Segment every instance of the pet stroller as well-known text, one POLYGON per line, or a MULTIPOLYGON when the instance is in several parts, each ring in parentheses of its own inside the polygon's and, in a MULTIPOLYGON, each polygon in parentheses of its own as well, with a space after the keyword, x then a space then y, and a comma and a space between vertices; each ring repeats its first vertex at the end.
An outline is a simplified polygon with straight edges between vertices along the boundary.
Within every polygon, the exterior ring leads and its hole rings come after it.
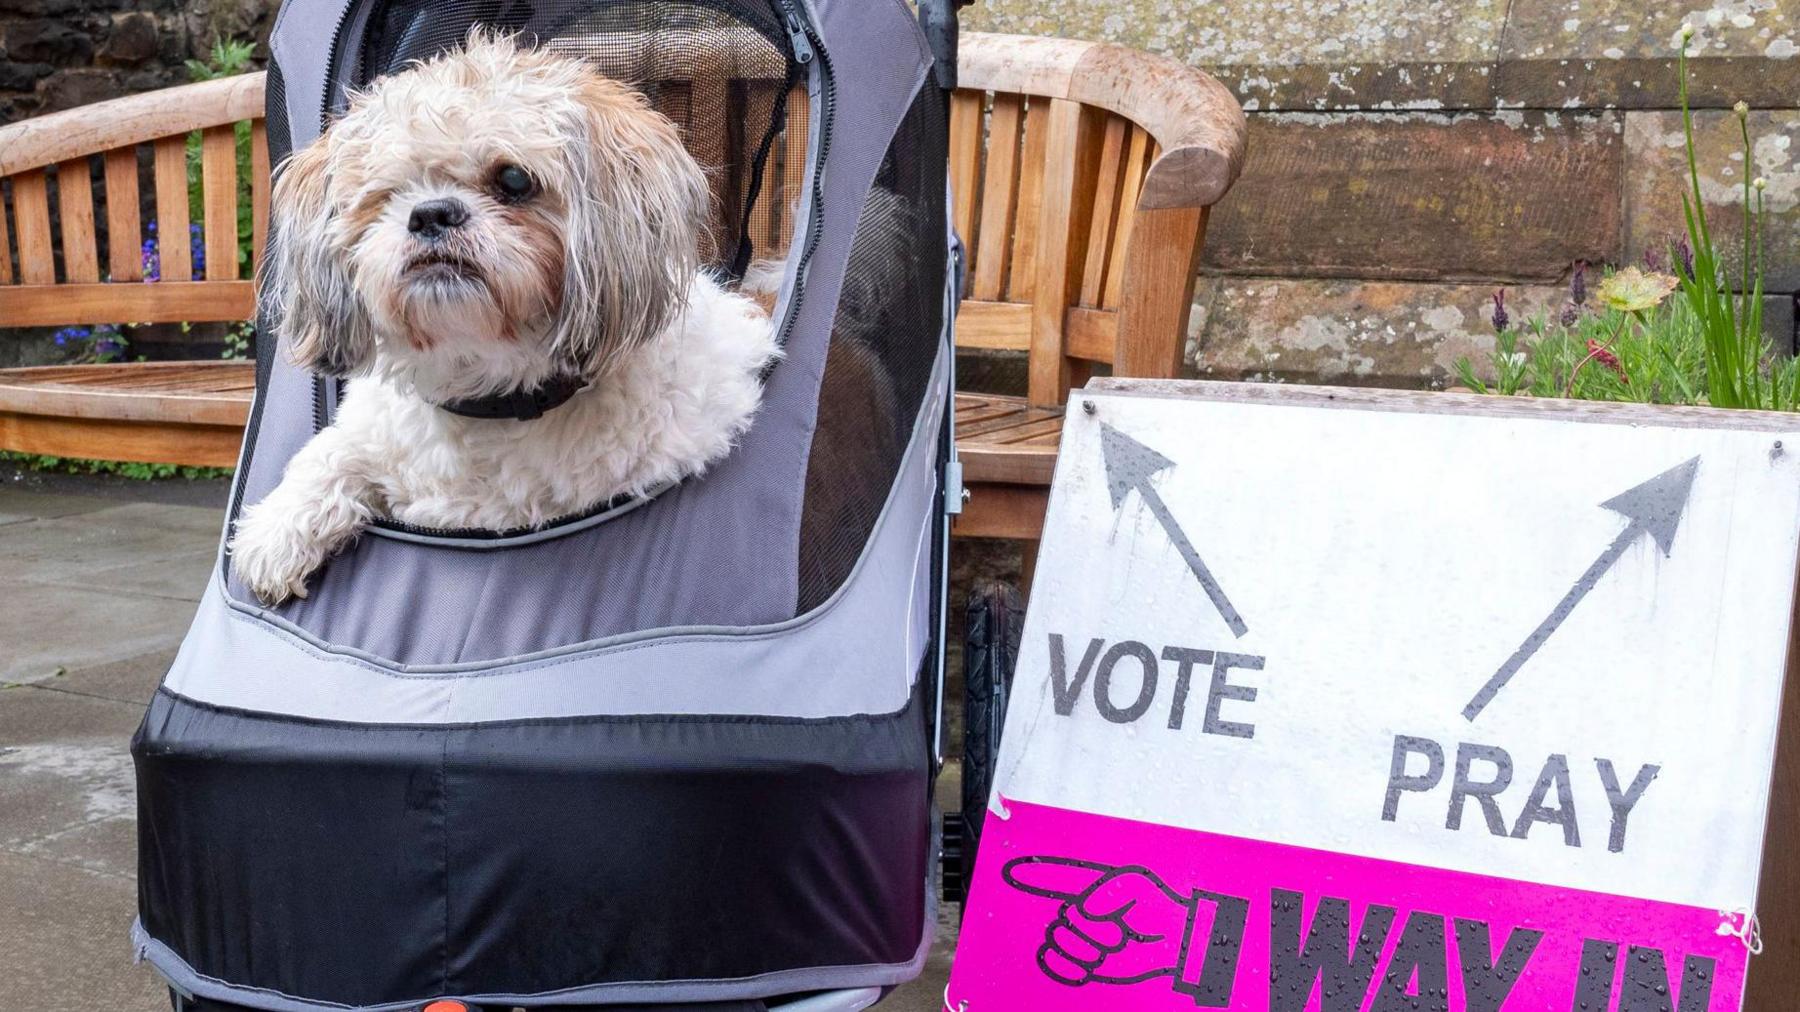
MULTIPOLYGON (((703 477, 531 530, 429 530, 382 521, 319 572, 308 598, 267 609, 233 578, 223 553, 192 626, 133 743, 139 786, 140 907, 133 941, 184 1008, 417 1010, 447 998, 475 1009, 617 1007, 860 1009, 920 970, 933 935, 934 778, 941 678, 951 366, 950 334, 959 259, 945 219, 946 90, 955 33, 948 1, 924 4, 923 30, 902 0, 287 0, 272 36, 267 121, 275 160, 316 138, 351 88, 457 45, 481 25, 584 57, 674 119, 711 177, 717 211, 706 255, 727 276, 762 258, 786 259, 776 312, 785 357, 768 374, 762 409, 737 450, 703 477), (892 391, 880 406, 893 430, 856 459, 819 459, 814 434, 843 416, 830 353, 847 341, 875 355, 892 391), (803 515, 829 507, 831 538, 800 538, 803 515)), ((287 364, 266 318, 259 322, 257 391, 230 514, 268 494, 292 454, 333 416, 338 385, 287 364)))

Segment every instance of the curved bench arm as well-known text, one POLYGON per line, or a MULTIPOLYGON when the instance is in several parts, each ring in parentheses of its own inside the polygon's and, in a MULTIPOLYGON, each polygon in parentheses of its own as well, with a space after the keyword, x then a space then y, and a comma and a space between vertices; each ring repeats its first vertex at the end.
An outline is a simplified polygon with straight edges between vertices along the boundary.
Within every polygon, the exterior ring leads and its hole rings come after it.
POLYGON ((1148 209, 1209 207, 1225 195, 1242 169, 1245 149, 1246 119, 1235 97, 1213 77, 1169 58, 1108 44, 1063 39, 969 32, 961 38, 959 58, 959 84, 966 88, 1061 98, 1108 110, 1139 124, 1162 148, 1140 192, 1138 207, 1148 209))
POLYGON ((7 176, 106 151, 152 141, 209 127, 263 118, 265 74, 258 72, 137 94, 23 120, 0 129, 0 176, 7 176))

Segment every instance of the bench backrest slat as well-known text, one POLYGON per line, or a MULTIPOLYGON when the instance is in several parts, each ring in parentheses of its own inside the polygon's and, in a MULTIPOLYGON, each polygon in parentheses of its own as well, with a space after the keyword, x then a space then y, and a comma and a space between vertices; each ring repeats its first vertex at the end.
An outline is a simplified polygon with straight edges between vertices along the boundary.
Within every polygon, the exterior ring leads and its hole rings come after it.
POLYGON ((157 244, 161 278, 166 281, 188 281, 193 279, 192 245, 189 238, 190 212, 188 191, 186 149, 187 139, 185 135, 159 139, 153 143, 153 171, 157 216, 157 244))
POLYGON ((92 183, 88 158, 80 157, 59 163, 56 174, 57 183, 58 217, 61 229, 65 274, 70 283, 97 283, 100 279, 97 253, 92 183))
POLYGON ((52 248, 49 194, 45 169, 35 168, 13 178, 13 196, 20 263, 19 275, 23 284, 47 285, 55 283, 55 269, 52 248))
POLYGON ((139 165, 136 148, 117 148, 104 153, 104 180, 108 228, 108 267, 111 280, 115 282, 133 282, 142 280, 142 259, 138 238, 141 234, 139 199, 139 165))
POLYGON ((236 127, 230 124, 205 128, 201 139, 202 191, 204 214, 203 235, 207 277, 216 280, 236 280, 238 276, 238 192, 236 127))

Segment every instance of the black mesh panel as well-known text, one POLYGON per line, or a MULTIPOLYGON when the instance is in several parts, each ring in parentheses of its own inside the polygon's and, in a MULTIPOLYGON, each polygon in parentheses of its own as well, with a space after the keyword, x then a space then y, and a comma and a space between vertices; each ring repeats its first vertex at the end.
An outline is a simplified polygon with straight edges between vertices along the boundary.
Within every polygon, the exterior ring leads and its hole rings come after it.
MULTIPOLYGON (((279 63, 271 59, 268 65, 265 89, 265 127, 271 165, 280 166, 287 160, 292 151, 292 134, 287 113, 285 81, 279 63)), ((269 372, 275 359, 275 340, 274 329, 262 314, 259 300, 254 353, 256 364, 258 390, 267 390, 269 372)), ((258 270, 268 270, 267 264, 258 264, 258 270)))
POLYGON ((817 428, 809 459, 800 559, 800 610, 805 610, 825 600, 852 571, 883 507, 926 391, 941 335, 947 250, 944 201, 947 134, 943 93, 928 85, 916 99, 889 146, 863 210, 846 269, 820 396, 817 428))
POLYGON ((784 256, 796 190, 782 186, 787 162, 799 163, 805 148, 804 131, 790 153, 784 136, 790 95, 803 80, 781 21, 766 3, 705 0, 551 0, 535 3, 518 0, 400 0, 385 5, 372 16, 360 53, 358 76, 361 84, 459 46, 476 25, 519 33, 526 41, 585 59, 600 73, 636 87, 680 127, 689 150, 707 171, 715 198, 712 228, 701 244, 704 258, 720 269, 738 268, 751 252, 741 248, 747 229, 756 258, 784 256))

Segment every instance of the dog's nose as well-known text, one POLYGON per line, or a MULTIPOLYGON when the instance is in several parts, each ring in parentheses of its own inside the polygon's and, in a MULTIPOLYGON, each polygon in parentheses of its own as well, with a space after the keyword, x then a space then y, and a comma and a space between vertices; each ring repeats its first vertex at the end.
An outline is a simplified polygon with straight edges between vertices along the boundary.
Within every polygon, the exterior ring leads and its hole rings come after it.
POLYGON ((454 198, 442 198, 424 201, 414 206, 410 214, 408 226, 411 233, 424 239, 433 240, 440 238, 448 231, 462 226, 469 219, 469 208, 461 201, 454 198))

